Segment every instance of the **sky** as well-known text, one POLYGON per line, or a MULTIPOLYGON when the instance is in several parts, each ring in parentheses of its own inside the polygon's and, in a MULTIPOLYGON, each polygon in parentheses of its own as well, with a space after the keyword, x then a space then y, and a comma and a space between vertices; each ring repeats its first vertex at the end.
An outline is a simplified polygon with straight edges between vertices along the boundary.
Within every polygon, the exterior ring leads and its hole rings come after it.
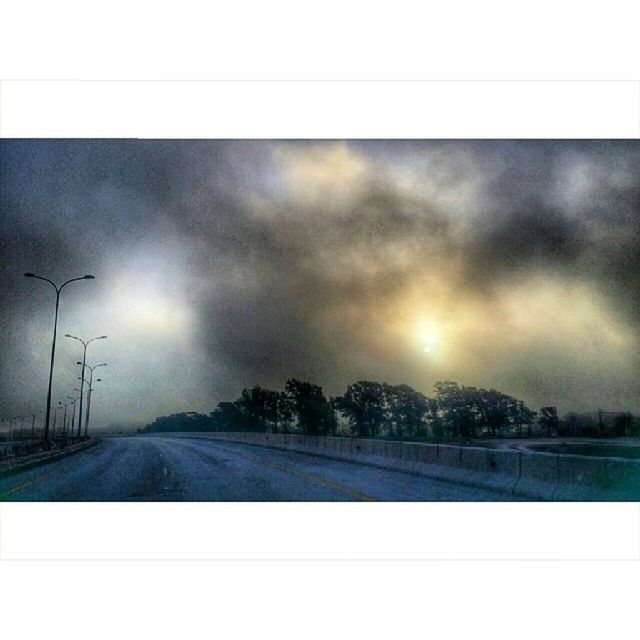
POLYGON ((159 415, 188 410, 210 412, 219 401, 236 399, 243 387, 257 385, 281 389, 290 376, 321 384, 328 395, 339 395, 350 382, 365 379, 409 384, 430 396, 438 379, 497 389, 523 399, 533 409, 554 404, 561 411, 640 410, 640 141, 502 140, 309 140, 0 140, 0 417, 33 414, 45 408, 55 292, 49 284, 22 276, 30 271, 59 283, 89 273, 96 278, 72 283, 61 292, 53 403, 77 394, 81 346, 63 334, 86 338, 109 336, 88 346, 88 363, 106 362, 92 400, 92 424, 145 423, 159 415))

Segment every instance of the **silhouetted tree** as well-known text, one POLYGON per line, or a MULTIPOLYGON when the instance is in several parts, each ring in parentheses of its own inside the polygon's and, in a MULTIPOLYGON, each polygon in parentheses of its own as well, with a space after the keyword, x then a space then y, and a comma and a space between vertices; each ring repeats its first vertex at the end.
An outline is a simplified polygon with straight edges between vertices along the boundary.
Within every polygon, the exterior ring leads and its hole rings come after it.
POLYGON ((328 402, 330 407, 331 414, 330 419, 329 434, 336 435, 338 430, 338 412, 337 401, 335 397, 331 397, 328 402))
POLYGON ((214 430, 214 424, 210 417, 196 412, 184 412, 165 416, 158 417, 150 424, 145 427, 143 431, 152 432, 201 432, 214 430))
POLYGON ((559 421, 556 407, 552 406, 545 407, 542 407, 540 411, 540 416, 539 420, 540 424, 546 428, 548 436, 551 437, 556 434, 559 425, 559 421))
POLYGON ((215 410, 211 414, 215 427, 215 431, 242 431, 246 430, 243 414, 234 402, 220 402, 215 410))
POLYGON ((527 425, 528 427, 535 421, 537 413, 526 406, 523 401, 511 398, 509 404, 509 413, 512 424, 516 426, 517 433, 519 437, 523 437, 523 425, 527 425))
POLYGON ((408 385, 399 385, 395 386, 384 383, 383 388, 383 408, 385 417, 389 424, 389 433, 397 438, 421 436, 426 434, 426 417, 430 409, 430 402, 428 398, 408 385))
POLYGON ((291 427, 294 416, 294 412, 292 400, 287 395, 285 392, 277 392, 276 403, 276 419, 274 425, 274 432, 290 433, 291 427))
POLYGON ((348 386, 344 395, 336 399, 336 406, 342 413, 349 423, 353 434, 360 437, 374 437, 379 434, 385 421, 385 397, 383 385, 377 382, 367 381, 359 381, 348 386))
POLYGON ((514 427, 520 437, 522 435, 522 424, 531 424, 536 414, 525 406, 523 402, 494 389, 486 389, 471 387, 462 387, 462 393, 470 396, 477 411, 481 426, 494 437, 504 430, 514 427))
MULTIPOLYGON (((144 431, 164 432, 175 431, 245 431, 287 433, 295 428, 305 434, 314 435, 337 434, 338 414, 348 421, 352 435, 363 437, 391 436, 399 439, 420 437, 430 434, 438 439, 446 435, 474 437, 484 432, 494 436, 510 428, 522 436, 522 426, 531 424, 537 416, 523 402, 496 390, 462 386, 452 380, 435 383, 436 397, 430 398, 406 384, 395 385, 364 380, 349 385, 342 396, 326 400, 321 386, 295 379, 288 379, 284 391, 274 391, 258 386, 243 389, 240 398, 232 402, 221 402, 210 415, 188 412, 158 417, 144 431)), ((543 407, 539 421, 551 435, 559 433, 560 424, 555 407, 543 407)), ((617 434, 635 434, 639 427, 629 413, 615 419, 614 429, 617 434)), ((572 423, 570 415, 565 423, 567 430, 572 423)))
POLYGON ((472 393, 452 381, 444 381, 435 383, 436 399, 445 430, 455 436, 472 437, 476 435, 477 417, 477 408, 472 393))
POLYGON ((624 436, 631 435, 634 420, 632 415, 629 413, 625 413, 615 416, 613 422, 613 427, 614 435, 619 436, 624 436))
POLYGON ((279 405, 280 393, 257 386, 250 389, 248 388, 243 389, 240 399, 234 403, 242 415, 246 431, 266 432, 273 431, 277 429, 280 405, 279 405))
POLYGON ((297 417, 300 430, 307 435, 324 435, 330 432, 333 419, 333 413, 330 405, 323 393, 322 387, 311 383, 289 378, 286 383, 285 389, 287 398, 290 399, 293 411, 297 417))

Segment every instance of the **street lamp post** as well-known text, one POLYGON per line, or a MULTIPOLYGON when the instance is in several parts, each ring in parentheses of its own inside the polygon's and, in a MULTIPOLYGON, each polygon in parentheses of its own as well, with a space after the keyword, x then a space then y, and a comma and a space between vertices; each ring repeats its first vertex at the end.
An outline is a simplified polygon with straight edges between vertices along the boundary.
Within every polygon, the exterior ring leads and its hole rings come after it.
POLYGON ((87 341, 85 341, 78 337, 69 334, 65 334, 66 337, 74 339, 82 343, 83 347, 83 358, 82 362, 77 364, 82 364, 81 384, 80 391, 80 402, 78 418, 78 437, 80 437, 82 433, 82 410, 84 386, 84 375, 86 364, 86 354, 88 345, 95 340, 106 339, 107 335, 93 338, 87 341))
MULTIPOLYGON (((87 411, 85 423, 85 438, 88 434, 88 429, 90 414, 91 402, 93 390, 92 383, 89 389, 88 399, 87 406, 87 411)), ((99 378, 94 382, 101 382, 103 379, 99 378)))
MULTIPOLYGON (((77 364, 82 364, 83 373, 86 366, 90 371, 89 390, 87 396, 87 406, 85 420, 85 439, 88 435, 88 427, 90 412, 91 397, 92 393, 93 375, 94 370, 100 367, 107 366, 107 363, 102 363, 95 365, 92 367, 81 362, 77 362, 77 364)), ((101 381, 99 378, 97 381, 101 381)))
POLYGON ((67 429, 67 411, 69 404, 70 403, 66 403, 65 405, 64 403, 63 427, 62 431, 64 440, 66 441, 67 429))
MULTIPOLYGON (((78 425, 77 436, 79 440, 81 436, 80 425, 80 417, 78 414, 78 425)), ((76 388, 73 389, 73 390, 78 393, 80 393, 80 389, 76 388)), ((80 399, 81 395, 77 398, 80 399)))
POLYGON ((55 407, 54 412, 54 418, 52 432, 52 437, 56 438, 55 437, 56 426, 57 414, 58 410, 62 408, 62 403, 60 400, 57 407, 55 407))
POLYGON ((56 298, 53 335, 51 351, 50 367, 46 409, 46 413, 44 433, 44 439, 48 448, 49 444, 49 428, 51 408, 52 385, 55 354, 57 330, 57 325, 60 295, 63 288, 71 282, 88 279, 94 279, 93 275, 86 275, 82 277, 70 279, 59 286, 47 278, 39 276, 33 273, 29 272, 24 274, 26 277, 39 279, 49 283, 53 286, 56 292, 56 298))
POLYGON ((67 396, 67 399, 69 399, 71 404, 73 408, 72 410, 71 421, 69 432, 69 438, 72 439, 75 426, 75 406, 77 398, 71 396, 67 396))
POLYGON ((36 413, 32 414, 31 436, 32 439, 35 439, 35 423, 36 417, 40 415, 43 412, 38 412, 40 413, 36 413))

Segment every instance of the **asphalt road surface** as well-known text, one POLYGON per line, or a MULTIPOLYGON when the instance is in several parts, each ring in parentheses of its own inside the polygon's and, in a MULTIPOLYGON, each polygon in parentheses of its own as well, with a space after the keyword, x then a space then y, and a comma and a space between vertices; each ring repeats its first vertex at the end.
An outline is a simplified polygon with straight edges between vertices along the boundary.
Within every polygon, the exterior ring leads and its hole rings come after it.
POLYGON ((512 500, 508 495, 427 478, 412 474, 312 455, 235 443, 185 438, 142 436, 104 439, 95 446, 52 463, 0 479, 0 501, 39 501, 351 501, 370 500, 403 501, 427 501, 512 500))

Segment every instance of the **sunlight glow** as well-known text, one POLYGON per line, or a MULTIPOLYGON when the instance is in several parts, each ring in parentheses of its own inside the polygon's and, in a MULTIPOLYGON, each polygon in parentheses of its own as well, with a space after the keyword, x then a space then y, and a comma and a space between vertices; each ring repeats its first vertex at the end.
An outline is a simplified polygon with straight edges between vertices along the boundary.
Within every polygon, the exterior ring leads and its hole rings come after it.
POLYGON ((150 255, 134 256, 128 260, 125 269, 113 281, 110 299, 107 307, 110 311, 111 321, 115 329, 123 335, 128 333, 133 337, 145 333, 156 338, 170 339, 174 340, 191 334, 193 314, 182 290, 174 283, 179 282, 178 273, 179 261, 168 252, 155 249, 150 255))
POLYGON ((151 331, 155 333, 165 333, 182 330, 188 318, 186 312, 167 298, 155 293, 149 294, 134 293, 123 297, 118 301, 122 319, 127 324, 135 328, 151 331))
POLYGON ((432 321, 426 321, 424 320, 419 323, 418 328, 416 333, 418 342, 422 345, 423 352, 426 354, 432 354, 437 353, 441 344, 441 333, 440 329, 436 323, 432 321))

